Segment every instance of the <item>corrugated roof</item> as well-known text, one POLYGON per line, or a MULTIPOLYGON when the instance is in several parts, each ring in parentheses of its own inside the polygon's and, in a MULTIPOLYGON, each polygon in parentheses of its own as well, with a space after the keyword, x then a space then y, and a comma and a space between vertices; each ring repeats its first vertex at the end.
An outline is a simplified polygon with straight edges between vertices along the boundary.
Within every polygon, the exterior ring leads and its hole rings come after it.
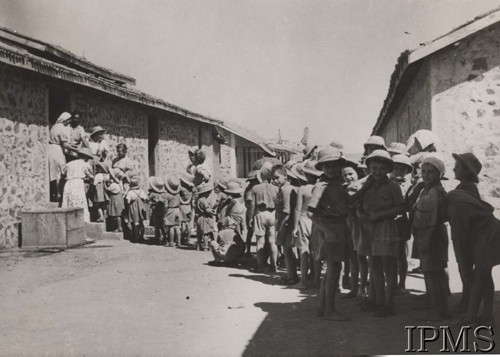
POLYGON ((422 59, 485 28, 494 24, 500 22, 500 7, 476 17, 476 18, 429 42, 414 50, 406 50, 402 52, 397 61, 394 72, 391 75, 388 93, 384 102, 382 108, 372 132, 375 135, 379 133, 391 111, 391 108, 396 97, 399 92, 404 92, 413 78, 417 71, 422 59))

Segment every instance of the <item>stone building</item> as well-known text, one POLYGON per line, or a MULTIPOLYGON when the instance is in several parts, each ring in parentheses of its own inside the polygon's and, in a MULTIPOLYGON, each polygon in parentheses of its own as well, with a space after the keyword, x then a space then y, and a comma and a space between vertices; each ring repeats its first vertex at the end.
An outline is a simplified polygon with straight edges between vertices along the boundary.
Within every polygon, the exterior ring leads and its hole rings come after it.
MULTIPOLYGON (((448 177, 454 179, 452 170, 454 163, 451 153, 473 152, 483 164, 479 187, 482 197, 500 209, 500 188, 499 184, 500 174, 500 9, 496 9, 471 21, 443 36, 415 50, 402 52, 391 78, 389 92, 372 133, 383 136, 388 144, 393 141, 406 142, 410 134, 419 129, 430 129, 439 135, 440 141, 438 149, 446 160, 448 177)), ((453 188, 458 182, 451 180, 446 184, 447 188, 453 188)))
POLYGON ((135 78, 98 66, 59 47, 51 45, 4 28, 0 29, 0 249, 16 247, 19 243, 20 229, 19 223, 22 210, 49 203, 48 161, 47 154, 49 129, 61 112, 76 110, 80 111, 82 124, 88 131, 92 126, 101 125, 107 130, 107 139, 114 148, 117 143, 126 143, 129 148, 129 155, 141 174, 144 186, 149 175, 166 175, 185 170, 189 162, 188 150, 199 148, 204 150, 215 177, 236 178, 245 176, 255 160, 265 155, 274 156, 274 152, 265 145, 263 139, 245 134, 219 120, 195 113, 144 93, 134 88, 135 78))

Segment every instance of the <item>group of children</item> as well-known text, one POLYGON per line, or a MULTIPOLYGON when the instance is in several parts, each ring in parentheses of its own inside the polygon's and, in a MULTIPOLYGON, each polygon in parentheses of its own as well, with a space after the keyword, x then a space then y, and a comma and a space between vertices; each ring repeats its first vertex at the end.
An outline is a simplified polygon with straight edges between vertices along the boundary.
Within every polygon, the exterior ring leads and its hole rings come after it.
POLYGON ((461 182, 456 189, 447 194, 441 182, 446 179, 444 160, 436 153, 437 139, 429 130, 420 130, 411 136, 407 144, 393 143, 387 148, 383 138, 374 135, 366 142, 364 155, 360 163, 345 157, 335 144, 319 149, 313 145, 304 148, 304 161, 273 165, 266 162, 259 170, 250 173, 244 196, 248 229, 247 254, 253 234, 257 242, 257 261, 256 272, 276 272, 280 254, 284 257, 287 273, 282 282, 303 289, 320 285, 319 317, 340 321, 349 319, 335 306, 343 263, 345 276, 350 271, 350 281, 343 279, 343 286, 351 289, 343 298, 361 297, 361 311, 372 312, 377 318, 394 315, 395 296, 405 292, 409 258, 420 259, 420 267, 414 270, 423 272, 426 290, 423 307, 433 309, 429 319, 443 320, 452 317, 447 301, 450 294, 447 269, 448 257, 448 223, 451 228, 451 236, 463 286, 461 300, 455 310, 468 313, 463 323, 472 324, 491 324, 493 320, 493 291, 492 268, 500 263, 500 223, 493 215, 493 208, 480 198, 477 185, 482 163, 471 153, 455 154, 455 178, 461 182), (326 272, 320 284, 322 264, 326 262, 326 272), (483 311, 479 317, 478 310, 482 303, 483 311))

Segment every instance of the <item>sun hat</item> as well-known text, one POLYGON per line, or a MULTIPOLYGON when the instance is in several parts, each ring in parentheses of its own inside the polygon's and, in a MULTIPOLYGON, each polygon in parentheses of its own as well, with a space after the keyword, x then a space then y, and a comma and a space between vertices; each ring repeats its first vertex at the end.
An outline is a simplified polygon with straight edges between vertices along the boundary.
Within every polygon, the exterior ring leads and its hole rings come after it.
POLYGON ((136 177, 139 177, 141 173, 137 170, 128 170, 130 171, 126 171, 125 174, 126 178, 129 182, 136 177))
POLYGON ((240 194, 244 191, 243 190, 239 184, 236 182, 232 181, 227 184, 227 189, 226 187, 225 193, 230 194, 240 194))
POLYGON ((180 187, 180 183, 179 179, 175 176, 169 176, 166 181, 165 183, 165 187, 168 192, 172 194, 176 194, 179 193, 180 187))
POLYGON ((330 162, 336 162, 336 161, 340 162, 345 163, 345 159, 342 157, 342 153, 337 149, 330 146, 329 147, 325 147, 320 150, 318 154, 318 160, 315 164, 315 168, 319 170, 321 170, 321 166, 325 163, 330 162))
POLYGON ((308 160, 304 162, 302 166, 302 169, 305 174, 307 174, 319 177, 323 174, 323 172, 315 168, 316 162, 317 161, 308 160))
POLYGON ((392 157, 392 159, 394 164, 398 164, 403 165, 407 168, 409 172, 412 172, 413 171, 413 167, 412 165, 409 157, 405 155, 401 154, 397 154, 392 157))
POLYGON ((126 176, 123 170, 122 170, 118 168, 112 168, 110 171, 110 176, 115 182, 120 183, 126 176))
POLYGON ((140 186, 140 179, 137 175, 130 180, 129 187, 130 189, 139 188, 140 186))
POLYGON ((257 181, 261 182, 260 180, 260 176, 258 175, 258 171, 260 170, 253 170, 248 173, 248 176, 246 180, 247 181, 257 180, 257 181))
POLYGON ((85 156, 86 157, 90 159, 94 159, 95 158, 90 149, 85 147, 82 147, 77 151, 79 155, 85 156))
POLYGON ((370 136, 366 143, 364 144, 365 150, 368 145, 378 146, 386 149, 387 149, 386 144, 385 146, 385 141, 383 137, 374 135, 375 136, 370 136))
POLYGON ((297 163, 296 165, 292 166, 291 171, 296 178, 305 182, 307 182, 307 179, 304 173, 303 168, 304 163, 297 163))
POLYGON ((149 180, 149 189, 157 193, 161 193, 165 192, 165 186, 163 178, 158 176, 150 176, 148 182, 149 180))
POLYGON ((109 165, 105 162, 97 160, 95 160, 96 165, 100 167, 104 172, 105 173, 109 174, 109 165))
POLYGON ((392 154, 401 154, 405 151, 406 145, 402 143, 396 142, 392 142, 387 149, 388 152, 392 154))
POLYGON ((446 172, 444 161, 437 155, 435 154, 429 154, 424 157, 424 158, 421 163, 422 165, 425 164, 429 164, 435 167, 438 171, 440 175, 440 178, 443 178, 446 172))
POLYGON ((214 188, 213 184, 211 183, 203 183, 197 186, 197 190, 196 194, 200 194, 208 192, 213 190, 214 188))
POLYGON ((269 179, 272 175, 272 171, 273 163, 269 161, 267 161, 263 163, 260 169, 257 174, 259 177, 259 181, 262 182, 269 179))
POLYGON ((313 144, 309 144, 303 149, 304 159, 307 159, 317 147, 318 146, 313 144))
POLYGON ((340 150, 341 150, 345 147, 343 145, 340 141, 334 140, 332 141, 331 141, 329 145, 332 147, 336 148, 340 150))
POLYGON ((94 134, 105 132, 105 128, 104 130, 101 126, 96 126, 92 128, 90 135, 91 136, 96 135, 94 134))
POLYGON ((298 179, 294 173, 292 171, 292 167, 297 164, 297 161, 293 160, 290 160, 284 165, 287 173, 287 176, 291 178, 298 179))
POLYGON ((462 164, 473 176, 474 181, 477 183, 479 180, 478 176, 482 169, 482 165, 481 163, 473 153, 468 153, 458 154, 454 153, 451 155, 455 158, 454 159, 462 163, 462 164))
POLYGON ((379 149, 374 151, 366 158, 365 162, 367 166, 369 166, 371 161, 380 161, 388 163, 390 167, 391 172, 393 168, 393 161, 390 155, 386 150, 379 149))
POLYGON ((193 175, 190 174, 186 172, 183 172, 180 177, 180 181, 186 185, 190 187, 194 187, 193 179, 193 175))
POLYGON ((414 138, 419 142, 422 149, 423 151, 427 148, 432 145, 437 145, 438 139, 437 135, 433 132, 430 130, 424 129, 420 129, 413 134, 414 138))
POLYGON ((215 182, 215 186, 221 188, 223 189, 221 190, 226 190, 226 189, 228 186, 228 182, 225 180, 221 178, 222 179, 217 179, 215 182))

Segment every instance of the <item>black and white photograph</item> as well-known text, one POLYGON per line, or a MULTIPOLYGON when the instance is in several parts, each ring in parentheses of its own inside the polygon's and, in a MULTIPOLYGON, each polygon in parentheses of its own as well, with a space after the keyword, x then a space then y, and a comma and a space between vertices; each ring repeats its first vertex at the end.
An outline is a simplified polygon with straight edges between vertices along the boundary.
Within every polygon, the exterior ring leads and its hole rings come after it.
POLYGON ((500 353, 500 39, 500 0, 0 0, 0 356, 320 356, 500 353))

